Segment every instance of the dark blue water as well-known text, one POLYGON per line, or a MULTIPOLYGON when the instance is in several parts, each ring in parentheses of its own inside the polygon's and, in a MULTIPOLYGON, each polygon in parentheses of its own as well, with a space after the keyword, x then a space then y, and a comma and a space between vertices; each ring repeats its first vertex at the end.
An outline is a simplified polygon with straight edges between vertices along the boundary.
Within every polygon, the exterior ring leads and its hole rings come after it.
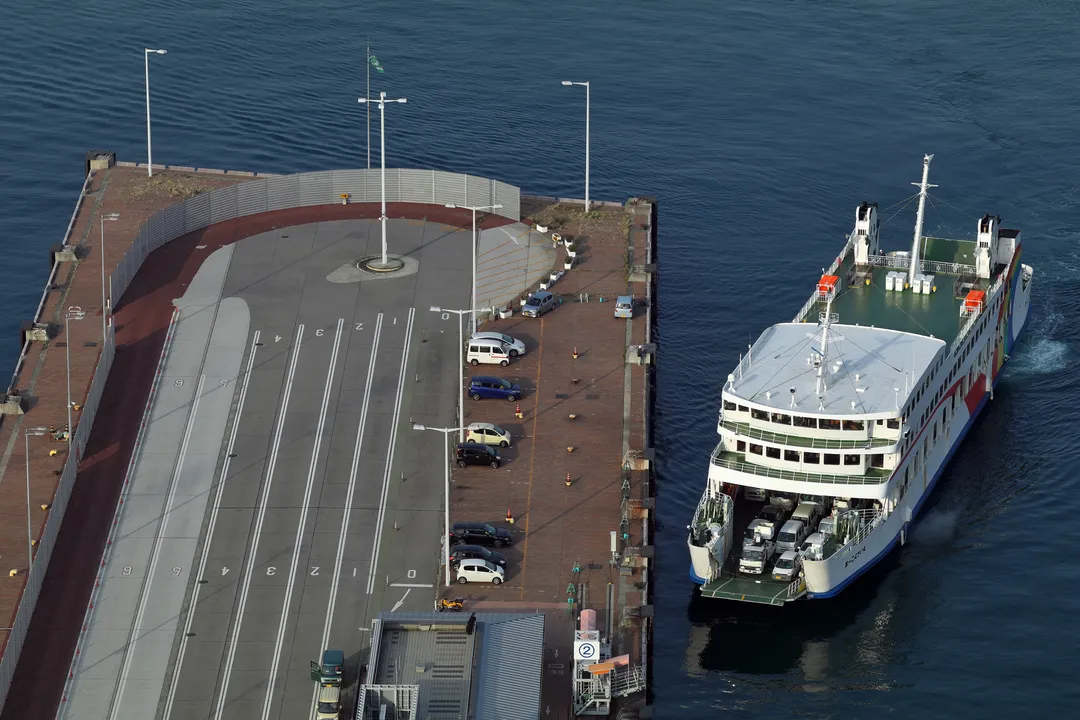
MULTIPOLYGON (((152 67, 155 162, 278 172, 362 166, 365 162, 364 65, 365 37, 386 69, 374 87, 410 100, 388 109, 388 164, 453 170, 497 177, 536 193, 582 196, 583 92, 559 85, 563 79, 592 81, 592 197, 618 199, 646 192, 660 197, 661 338, 659 411, 660 514, 656 684, 657 717, 1018 717, 1077 708, 1080 622, 1077 452, 1080 259, 1076 241, 1080 200, 1077 3, 1069 0, 772 0, 570 3, 279 1, 183 0, 7 4, 0 53, 0 223, 7 275, 26 279, 0 284, 0 347, 13 363, 17 322, 32 314, 46 274, 46 248, 60 240, 77 193, 86 149, 115 149, 121 159, 145 161, 142 48, 168 48, 152 67), (936 153, 927 230, 972 235, 977 215, 993 211, 1024 231, 1024 260, 1037 268, 1034 316, 998 392, 954 460, 910 545, 835 601, 771 611, 695 600, 688 579, 683 530, 704 483, 722 382, 748 340, 770 323, 790 319, 853 225, 855 204, 866 198, 888 206, 910 196, 924 152, 936 153)), ((910 208, 882 228, 890 248, 908 245, 913 219, 910 208)))

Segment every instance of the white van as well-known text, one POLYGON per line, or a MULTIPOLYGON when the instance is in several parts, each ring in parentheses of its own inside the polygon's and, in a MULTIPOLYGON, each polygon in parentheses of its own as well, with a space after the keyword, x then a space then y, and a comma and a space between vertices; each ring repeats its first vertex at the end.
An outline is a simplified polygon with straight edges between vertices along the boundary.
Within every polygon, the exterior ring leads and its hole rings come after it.
POLYGON ((824 536, 832 535, 836 533, 836 517, 830 516, 821 520, 818 526, 818 532, 824 536))
POLYGON ((799 551, 799 555, 808 560, 822 560, 823 556, 825 537, 819 532, 810 535, 805 539, 799 551))
POLYGON ((510 361, 509 348, 502 343, 494 340, 480 339, 472 339, 468 346, 467 361, 474 366, 481 364, 496 364, 506 367, 510 361))
POLYGON ((823 506, 815 502, 805 502, 800 502, 792 515, 792 519, 801 520, 807 528, 815 527, 824 514, 823 506))
POLYGON ((807 527, 803 521, 796 519, 791 519, 786 522, 781 529, 778 535, 776 543, 778 550, 785 551, 791 550, 794 551, 799 549, 807 534, 807 527))

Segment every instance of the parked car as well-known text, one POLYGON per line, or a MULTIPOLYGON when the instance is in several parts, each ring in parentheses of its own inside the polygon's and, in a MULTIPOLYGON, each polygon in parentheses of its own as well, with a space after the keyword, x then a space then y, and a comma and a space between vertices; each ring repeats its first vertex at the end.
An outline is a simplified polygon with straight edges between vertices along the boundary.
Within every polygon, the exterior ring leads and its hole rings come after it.
POLYGON ((450 535, 451 545, 475 544, 488 545, 498 548, 511 545, 512 539, 509 531, 486 523, 466 522, 454 523, 451 529, 450 535))
POLYGON ((487 445, 473 442, 467 442, 457 444, 455 451, 455 462, 460 469, 470 465, 489 465, 497 470, 501 465, 501 459, 497 450, 487 445))
POLYGON ((614 317, 618 319, 633 319, 633 296, 618 296, 616 300, 614 312, 614 317))
POLYGON ((783 551, 791 550, 794 551, 798 550, 806 535, 806 526, 801 520, 793 519, 789 519, 782 527, 778 536, 777 543, 778 547, 783 551))
POLYGON ((555 297, 551 292, 544 290, 540 290, 530 295, 522 309, 522 314, 527 317, 539 317, 555 307, 555 297))
POLYGON ((472 339, 467 348, 466 361, 475 366, 482 364, 496 364, 506 367, 510 361, 509 347, 500 342, 493 340, 482 340, 472 339))
POLYGON ((504 448, 510 446, 512 440, 509 432, 495 425, 488 423, 473 423, 468 426, 466 433, 466 442, 483 444, 488 445, 496 445, 504 448))
POLYGON ((772 576, 774 580, 783 581, 789 581, 793 580, 801 569, 802 563, 802 557, 795 551, 789 550, 782 553, 774 567, 772 576))
POLYGON ((770 527, 770 536, 775 538, 776 534, 789 517, 789 511, 779 506, 769 504, 764 506, 758 513, 757 518, 763 521, 763 524, 770 527))
POLYGON ((478 332, 473 335, 470 342, 474 341, 491 340, 499 342, 508 347, 508 355, 513 358, 526 353, 526 347, 523 341, 502 333, 494 332, 478 332))
POLYGON ((487 376, 476 376, 471 379, 469 390, 469 394, 472 399, 477 400, 484 398, 506 399, 512 402, 516 401, 522 396, 520 387, 504 379, 487 376))
POLYGON ((824 549, 825 537, 821 532, 816 532, 809 535, 802 544, 799 553, 802 557, 808 560, 822 560, 824 555, 824 549))
POLYGON ((457 565, 460 562, 467 559, 478 559, 485 560, 494 565, 499 566, 506 566, 506 557, 501 553, 479 545, 458 545, 453 548, 450 555, 450 563, 452 567, 457 565))
POLYGON ((456 576, 459 583, 464 584, 468 582, 489 582, 496 585, 503 583, 505 575, 505 570, 484 560, 472 559, 463 561, 458 565, 456 576))

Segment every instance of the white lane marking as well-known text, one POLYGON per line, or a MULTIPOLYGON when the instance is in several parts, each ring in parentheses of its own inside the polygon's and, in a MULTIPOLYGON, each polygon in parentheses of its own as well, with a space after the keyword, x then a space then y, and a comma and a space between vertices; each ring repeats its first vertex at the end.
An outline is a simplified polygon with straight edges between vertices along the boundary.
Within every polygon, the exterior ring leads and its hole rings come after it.
POLYGON ((338 359, 340 343, 343 333, 344 319, 338 321, 318 420, 305 488, 305 493, 297 528, 287 582, 283 606, 278 626, 266 695, 264 700, 262 717, 269 718, 276 681, 295 583, 301 548, 308 518, 311 508, 311 497, 319 463, 321 449, 338 359))
POLYGON ((289 401, 291 394, 298 356, 302 343, 304 324, 298 326, 293 349, 293 355, 288 369, 286 383, 279 416, 266 469, 265 483, 258 507, 258 511, 250 555, 247 559, 233 630, 228 642, 225 667, 222 673, 222 683, 214 716, 216 720, 221 720, 223 714, 245 608, 249 591, 259 542, 267 508, 267 501, 271 487, 289 401))
POLYGON ((390 587, 407 588, 432 588, 435 586, 432 584, 414 583, 390 583, 390 587))
POLYGON ((405 373, 410 345, 415 308, 410 308, 408 316, 405 334, 405 341, 402 357, 394 411, 391 426, 391 431, 380 501, 367 589, 369 595, 374 592, 377 563, 381 542, 381 537, 384 520, 395 446, 399 429, 398 425, 405 381, 405 373))
MULTIPOLYGON (((237 408, 219 479, 217 492, 212 510, 196 579, 202 579, 205 574, 208 557, 231 459, 234 448, 250 378, 260 337, 260 331, 256 331, 253 336, 249 357, 241 387, 237 408)), ((196 582, 190 603, 186 620, 167 698, 164 716, 165 720, 169 720, 173 706, 189 636, 200 591, 201 583, 196 582)), ((223 567, 220 575, 225 576, 229 571, 229 567, 223 567)))
MULTIPOLYGON (((339 587, 348 526, 350 520, 360 462, 362 445, 371 392, 383 318, 383 314, 379 313, 377 317, 364 392, 364 396, 356 436, 343 515, 337 548, 328 604, 320 647, 328 647, 336 601, 336 595, 339 587)), ((353 568, 354 578, 357 570, 353 568)), ((317 694, 317 685, 313 694, 317 694)), ((311 705, 314 707, 314 698, 311 705)))
POLYGON ((149 573, 141 592, 140 600, 127 645, 120 674, 118 687, 114 698, 109 717, 114 720, 123 704, 123 696, 126 688, 127 680, 138 639, 138 633, 145 614, 150 593, 152 589, 156 569, 176 494, 179 478, 181 474, 194 426, 203 387, 206 375, 201 375, 194 396, 190 413, 164 507, 161 524, 155 537, 149 563, 149 573))
POLYGON ((401 599, 393 606, 391 612, 396 612, 404 603, 410 593, 412 588, 408 588, 405 592, 401 599))
POLYGON ((512 234, 508 231, 503 228, 498 228, 501 230, 509 237, 511 238, 516 245, 520 245, 518 241, 518 237, 512 234))

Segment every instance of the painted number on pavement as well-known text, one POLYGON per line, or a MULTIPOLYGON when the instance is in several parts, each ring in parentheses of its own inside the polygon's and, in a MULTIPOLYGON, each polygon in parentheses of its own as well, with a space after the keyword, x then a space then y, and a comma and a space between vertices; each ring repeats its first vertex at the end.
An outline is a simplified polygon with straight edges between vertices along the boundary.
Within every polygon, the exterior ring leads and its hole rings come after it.
POLYGON ((274 566, 269 566, 266 571, 267 576, 271 576, 275 575, 276 571, 276 567, 274 566))

